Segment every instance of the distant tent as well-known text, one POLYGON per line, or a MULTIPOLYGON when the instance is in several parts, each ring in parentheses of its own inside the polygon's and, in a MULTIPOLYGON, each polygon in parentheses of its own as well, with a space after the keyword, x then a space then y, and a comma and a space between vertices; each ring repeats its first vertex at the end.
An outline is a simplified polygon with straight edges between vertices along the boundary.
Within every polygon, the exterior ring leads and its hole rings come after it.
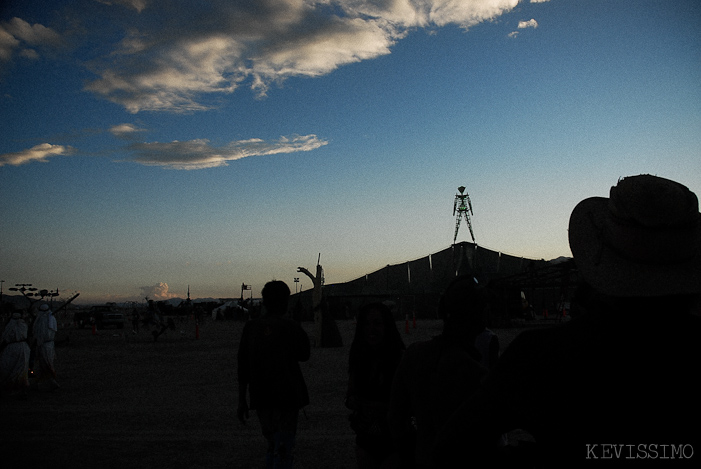
POLYGON ((242 316, 244 317, 248 315, 248 309, 241 306, 235 301, 228 301, 222 305, 212 310, 212 320, 234 319, 238 316, 242 316))

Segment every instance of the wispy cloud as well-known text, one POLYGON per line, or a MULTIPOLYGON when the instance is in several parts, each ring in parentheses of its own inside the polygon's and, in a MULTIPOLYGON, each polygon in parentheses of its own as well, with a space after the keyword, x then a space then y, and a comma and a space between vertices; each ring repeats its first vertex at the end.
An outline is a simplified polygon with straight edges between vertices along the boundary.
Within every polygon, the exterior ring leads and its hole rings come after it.
POLYGON ((291 138, 283 137, 276 141, 267 142, 260 139, 252 139, 232 142, 226 145, 218 147, 210 144, 207 139, 199 139, 181 142, 177 141, 162 143, 158 142, 148 143, 133 143, 128 148, 136 155, 129 160, 148 166, 159 166, 170 169, 188 170, 227 166, 227 162, 253 156, 260 156, 314 150, 329 143, 313 135, 295 136, 291 138))
POLYGON ((62 40, 59 34, 52 29, 39 24, 32 25, 22 19, 15 17, 8 21, 0 22, 0 63, 10 61, 16 51, 21 56, 27 58, 37 58, 39 55, 36 48, 57 47, 62 44, 62 40))
MULTIPOLYGON (((114 136, 131 142, 125 149, 135 155, 127 160, 147 166, 160 166, 167 169, 190 170, 227 166, 228 162, 248 157, 311 151, 326 145, 328 141, 319 138, 315 135, 284 137, 270 142, 256 138, 231 142, 221 146, 212 145, 207 139, 197 139, 188 141, 158 142, 134 142, 135 135, 146 130, 126 123, 113 126, 109 130, 114 136)), ((70 146, 42 143, 31 148, 17 152, 0 154, 0 167, 7 165, 15 166, 35 162, 48 163, 50 157, 72 155, 75 150, 70 146)))
POLYGON ((530 0, 530 3, 543 3, 548 2, 551 0, 530 0))
POLYGON ((119 2, 131 6, 139 17, 138 28, 131 25, 105 62, 93 65, 99 77, 87 85, 87 89, 125 107, 129 112, 150 111, 190 112, 211 108, 205 96, 221 96, 235 91, 244 84, 260 96, 265 95, 271 85, 294 76, 314 77, 330 73, 340 66, 389 54, 392 46, 414 28, 454 24, 466 29, 479 23, 492 20, 515 7, 519 0, 271 0, 251 2, 232 2, 228 0, 216 0, 193 7, 197 14, 185 14, 191 11, 182 1, 166 0, 154 4, 133 0, 119 2))
POLYGON ((70 146, 54 145, 47 143, 42 143, 29 149, 17 152, 2 154, 0 156, 0 166, 9 165, 17 166, 20 165, 33 162, 48 162, 49 157, 72 154, 73 150, 70 146))
POLYGON ((107 5, 111 5, 115 4, 117 5, 121 5, 128 8, 132 8, 136 10, 139 14, 147 5, 149 3, 145 0, 96 0, 99 2, 107 5))
POLYGON ((133 138, 134 135, 141 132, 145 132, 145 129, 139 128, 133 124, 124 123, 118 125, 112 126, 109 130, 110 133, 116 137, 123 138, 133 138))

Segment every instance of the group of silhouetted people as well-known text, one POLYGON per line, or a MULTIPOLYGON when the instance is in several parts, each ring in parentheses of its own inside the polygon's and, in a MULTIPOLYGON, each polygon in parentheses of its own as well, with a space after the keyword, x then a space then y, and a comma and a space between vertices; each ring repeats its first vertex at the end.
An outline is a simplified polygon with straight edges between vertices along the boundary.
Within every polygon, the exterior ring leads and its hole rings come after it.
POLYGON ((31 383, 37 390, 46 391, 52 391, 60 387, 56 379, 56 371, 54 366, 55 354, 55 338, 58 328, 56 319, 49 305, 42 302, 36 309, 34 315, 29 317, 29 325, 25 320, 26 315, 18 311, 13 312, 0 337, 0 393, 22 399, 26 399, 31 383), (30 369, 33 377, 30 384, 30 369))
MULTIPOLYGON (((593 197, 581 201, 572 212, 569 225, 569 243, 582 281, 572 301, 579 314, 567 323, 521 332, 499 357, 499 340, 486 326, 488 295, 472 276, 459 276, 449 285, 440 300, 439 313, 445 324, 441 335, 405 348, 390 310, 382 303, 367 304, 358 312, 356 332, 350 349, 348 390, 345 402, 355 436, 358 468, 545 467, 568 467, 600 463, 619 465, 639 462, 698 464, 701 447, 701 381, 697 378, 701 354, 701 318, 698 313, 701 294, 701 219, 696 195, 679 183, 649 174, 623 178, 611 189, 609 198, 593 197), (530 444, 518 444, 506 436, 515 429, 530 434, 530 444)), ((310 401, 298 363, 309 358, 309 339, 297 322, 284 317, 290 290, 283 282, 270 282, 262 292, 268 314, 245 325, 239 351, 239 419, 248 417, 247 389, 269 444, 268 467, 291 467, 298 411, 310 401)))

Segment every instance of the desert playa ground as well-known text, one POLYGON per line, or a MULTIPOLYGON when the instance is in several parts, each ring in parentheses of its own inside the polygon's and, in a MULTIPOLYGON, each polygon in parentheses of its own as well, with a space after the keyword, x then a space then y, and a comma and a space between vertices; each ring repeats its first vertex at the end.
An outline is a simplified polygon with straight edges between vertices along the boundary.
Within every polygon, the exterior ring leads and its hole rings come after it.
MULTIPOLYGON (((142 328, 135 336, 129 328, 102 330, 95 334, 89 329, 78 329, 70 324, 61 325, 60 336, 70 338, 70 342, 57 347, 56 367, 61 388, 53 393, 32 392, 27 400, 0 399, 0 437, 4 467, 141 468, 261 468, 265 446, 254 411, 246 426, 237 421, 236 353, 243 323, 235 321, 207 321, 200 326, 197 339, 195 321, 184 319, 155 342, 147 329, 142 328)), ((336 321, 343 338, 343 348, 312 349, 311 359, 302 365, 312 401, 300 417, 296 461, 299 468, 354 468, 354 436, 348 424, 344 400, 347 382, 347 358, 355 326, 352 320, 336 321)), ((405 321, 397 323, 406 345, 440 334, 441 321, 420 321, 406 333, 405 321)), ((517 333, 517 329, 497 330, 504 348, 517 333)), ((303 323, 304 328, 311 334, 313 323, 303 323)))

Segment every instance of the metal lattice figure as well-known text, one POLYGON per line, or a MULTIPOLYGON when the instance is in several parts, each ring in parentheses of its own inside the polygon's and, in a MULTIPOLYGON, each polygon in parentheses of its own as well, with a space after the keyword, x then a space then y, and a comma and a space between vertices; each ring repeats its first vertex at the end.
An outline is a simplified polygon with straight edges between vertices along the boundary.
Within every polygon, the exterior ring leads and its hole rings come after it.
POLYGON ((453 215, 457 213, 454 237, 454 243, 456 241, 459 229, 461 219, 464 217, 474 243, 475 239, 471 223, 470 216, 473 213, 471 203, 469 196, 465 191, 464 185, 457 188, 461 194, 456 194, 454 202, 453 215))

